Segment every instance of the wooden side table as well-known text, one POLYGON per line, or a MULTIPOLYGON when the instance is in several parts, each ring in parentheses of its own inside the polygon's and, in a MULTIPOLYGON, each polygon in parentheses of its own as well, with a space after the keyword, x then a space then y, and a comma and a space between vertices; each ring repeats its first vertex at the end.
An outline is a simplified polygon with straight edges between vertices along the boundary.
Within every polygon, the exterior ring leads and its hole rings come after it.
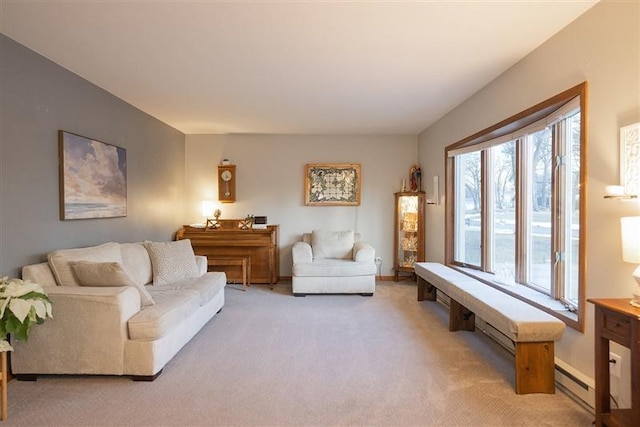
POLYGON ((635 308, 629 304, 629 298, 624 299, 589 299, 588 302, 595 304, 595 386, 596 426, 640 426, 640 308, 635 308), (610 397, 609 352, 610 340, 630 349, 631 357, 631 408, 623 409, 611 409, 610 397))
POLYGON ((7 418, 7 407, 8 403, 7 398, 7 383, 8 379, 7 356, 7 352, 0 352, 0 367, 1 371, 0 376, 0 390, 1 410, 2 410, 0 418, 1 421, 5 421, 7 418))

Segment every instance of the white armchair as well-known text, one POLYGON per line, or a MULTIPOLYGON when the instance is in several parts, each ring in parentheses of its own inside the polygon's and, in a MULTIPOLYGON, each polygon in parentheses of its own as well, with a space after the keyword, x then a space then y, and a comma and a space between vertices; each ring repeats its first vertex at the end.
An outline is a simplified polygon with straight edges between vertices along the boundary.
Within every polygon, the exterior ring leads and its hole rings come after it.
POLYGON ((295 243, 292 249, 293 260, 292 275, 292 287, 294 296, 304 296, 308 294, 345 293, 372 296, 375 291, 375 277, 377 269, 375 263, 375 249, 367 243, 360 241, 360 234, 352 231, 334 231, 314 230, 313 232, 303 234, 303 241, 295 243))

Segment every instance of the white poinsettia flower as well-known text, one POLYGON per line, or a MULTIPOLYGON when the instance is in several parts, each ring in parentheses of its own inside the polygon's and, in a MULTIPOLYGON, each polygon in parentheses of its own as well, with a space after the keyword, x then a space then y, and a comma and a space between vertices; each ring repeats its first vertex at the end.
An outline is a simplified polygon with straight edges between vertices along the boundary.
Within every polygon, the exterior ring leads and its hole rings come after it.
POLYGON ((9 297, 18 298, 31 292, 42 292, 42 288, 37 284, 28 281, 24 282, 17 279, 12 279, 7 282, 7 285, 4 289, 0 290, 0 297, 9 297))
POLYGON ((12 298, 9 303, 9 309, 22 324, 28 315, 33 304, 27 300, 16 298, 12 298))
POLYGON ((0 352, 14 351, 12 350, 14 350, 7 340, 0 340, 0 352))
MULTIPOLYGON (((45 304, 46 312, 46 317, 53 318, 52 313, 52 304, 48 301, 41 301, 45 304)), ((43 319, 45 318, 44 316, 43 319)))
POLYGON ((24 300, 30 303, 35 309, 37 317, 41 319, 45 319, 49 314, 49 318, 51 310, 50 304, 46 301, 34 299, 24 300))
MULTIPOLYGON (((10 318, 14 317, 27 329, 16 332, 16 338, 19 340, 26 340, 28 336, 28 330, 34 324, 51 317, 52 310, 51 303, 48 299, 47 294, 41 286, 28 280, 14 279, 8 279, 3 276, 0 280, 0 323, 3 327, 5 332, 7 332, 7 323, 10 318)), ((0 352, 13 350, 6 338, 0 336, 0 352)))
POLYGON ((9 298, 4 298, 0 300, 1 301, 0 310, 0 318, 1 320, 4 316, 5 311, 8 304, 10 300, 9 298))

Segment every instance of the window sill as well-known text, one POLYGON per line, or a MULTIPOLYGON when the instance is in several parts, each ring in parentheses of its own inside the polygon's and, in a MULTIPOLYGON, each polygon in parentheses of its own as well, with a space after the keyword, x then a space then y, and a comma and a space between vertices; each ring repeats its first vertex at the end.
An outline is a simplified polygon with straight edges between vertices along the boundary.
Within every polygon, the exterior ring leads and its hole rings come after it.
POLYGON ((578 314, 570 311, 560 302, 551 298, 548 296, 522 285, 515 284, 511 285, 496 282, 494 275, 473 269, 454 265, 450 265, 450 267, 470 276, 494 288, 506 293, 548 313, 563 321, 569 327, 579 330, 578 321, 579 323, 578 314))

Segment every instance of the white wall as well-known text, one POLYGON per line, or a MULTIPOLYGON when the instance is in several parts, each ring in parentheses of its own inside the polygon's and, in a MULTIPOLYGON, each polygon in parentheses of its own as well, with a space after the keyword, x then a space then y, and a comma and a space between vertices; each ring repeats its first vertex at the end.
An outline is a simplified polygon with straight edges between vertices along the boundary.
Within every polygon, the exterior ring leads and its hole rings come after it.
POLYGON ((401 190, 402 179, 408 179, 410 166, 417 162, 417 136, 398 135, 390 136, 288 135, 258 135, 232 134, 228 135, 186 135, 186 223, 201 223, 201 200, 217 200, 217 166, 223 158, 228 158, 237 166, 236 203, 221 204, 222 218, 244 218, 247 214, 266 215, 270 224, 278 224, 280 228, 280 276, 291 276, 291 246, 305 232, 320 228, 335 230, 353 229, 362 233, 365 240, 372 244, 383 261, 381 272, 384 277, 390 275, 392 266, 394 206, 393 193, 401 190), (304 173, 306 163, 360 163, 362 170, 361 206, 320 207, 304 205, 304 173))
MULTIPOLYGON (((640 3, 604 1, 595 6, 516 65, 426 130, 419 137, 419 158, 424 170, 431 174, 444 175, 444 150, 446 146, 515 114, 583 81, 588 81, 588 102, 587 261, 586 298, 604 297, 621 298, 630 297, 634 284, 631 274, 635 266, 621 261, 619 217, 627 215, 640 215, 640 204, 603 200, 604 186, 619 183, 619 128, 640 121, 640 3)), ((592 378, 594 362, 593 306, 587 303, 587 322, 584 334, 568 328, 562 340, 556 347, 556 356, 574 368, 592 378)), ((429 260, 444 261, 444 205, 429 207, 427 211, 427 256, 429 260)), ((629 352, 615 345, 613 350, 624 355, 623 369, 628 368, 629 352)), ((627 381, 620 389, 626 390, 629 386, 627 381)))

